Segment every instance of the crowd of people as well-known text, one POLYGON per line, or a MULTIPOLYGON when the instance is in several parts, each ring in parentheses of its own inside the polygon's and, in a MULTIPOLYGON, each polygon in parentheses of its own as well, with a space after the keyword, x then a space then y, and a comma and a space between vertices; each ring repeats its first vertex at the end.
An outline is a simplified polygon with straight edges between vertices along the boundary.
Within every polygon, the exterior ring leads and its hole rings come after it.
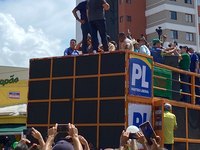
MULTIPOLYGON (((15 141, 9 149, 10 150, 91 150, 96 149, 93 145, 86 140, 86 138, 81 135, 79 135, 78 129, 73 124, 69 123, 65 125, 68 127, 64 129, 66 130, 60 130, 59 128, 59 124, 57 124, 48 130, 48 134, 45 142, 40 132, 34 128, 31 128, 31 132, 29 133, 38 141, 35 143, 31 143, 33 142, 24 137, 20 141, 16 142, 15 141), (65 133, 66 131, 67 135, 67 136, 60 138, 55 141, 56 137, 60 132, 65 133)), ((138 128, 132 125, 127 128, 127 129, 122 131, 121 135, 119 138, 119 148, 118 146, 117 149, 121 150, 137 150, 141 149, 146 150, 162 150, 166 149, 160 146, 161 138, 157 136, 150 138, 151 142, 151 144, 148 143, 142 131, 138 128), (133 136, 130 135, 135 135, 133 136)), ((112 150, 116 149, 116 148, 105 148, 105 150, 112 150)), ((171 135, 166 138, 170 138, 170 140, 172 140, 171 135)), ((167 117, 168 120, 171 117, 167 117)))
MULTIPOLYGON (((127 50, 146 55, 153 57, 154 62, 163 64, 167 56, 176 56, 178 65, 177 67, 181 69, 186 71, 190 71, 195 73, 200 74, 200 54, 195 52, 193 48, 185 45, 181 46, 178 46, 178 42, 174 41, 168 44, 166 41, 167 36, 165 35, 162 36, 162 40, 158 38, 153 39, 151 43, 147 41, 144 35, 140 35, 142 37, 134 38, 129 30, 127 34, 123 32, 119 33, 118 38, 118 42, 112 40, 110 36, 106 33, 105 11, 108 11, 110 7, 106 0, 99 1, 91 0, 80 2, 72 11, 72 12, 77 21, 81 23, 82 37, 82 41, 78 43, 75 38, 70 40, 70 46, 64 50, 64 56, 71 55, 76 56, 82 54, 94 54, 100 52, 109 52, 119 50, 127 50), (98 32, 101 38, 101 45, 98 39, 98 32), (80 18, 77 14, 78 10, 80 13, 80 18)), ((9 149, 18 150, 87 150, 94 149, 87 141, 83 136, 79 135, 78 130, 73 124, 69 123, 67 126, 67 130, 68 136, 65 137, 55 142, 55 138, 60 131, 58 129, 59 124, 57 124, 48 130, 48 135, 46 140, 44 140, 40 132, 34 128, 31 128, 31 134, 37 141, 37 143, 33 143, 27 139, 23 138, 19 141, 12 144, 12 148, 9 149)), ((177 127, 176 116, 172 112, 172 106, 169 104, 165 104, 164 109, 164 149, 160 145, 161 140, 159 136, 150 139, 152 143, 150 146, 141 130, 137 129, 135 133, 135 138, 130 138, 131 131, 127 130, 123 130, 119 139, 119 150, 138 150, 140 143, 145 150, 158 150, 165 149, 171 150, 174 142, 174 131, 177 127)), ((185 84, 181 84, 181 91, 189 94, 191 90, 189 85, 185 84)), ((189 83, 191 79, 188 75, 184 74, 180 74, 180 80, 184 82, 189 83)), ((190 96, 183 94, 181 101, 190 103, 191 101, 190 96)), ((195 80, 195 84, 200 86, 200 79, 197 77, 195 80)), ((195 90, 196 95, 200 95, 200 88, 196 87, 195 90)), ((196 104, 200 104, 200 97, 196 97, 196 104)))
MULTIPOLYGON (((85 137, 79 134, 78 129, 76 126, 70 123, 66 124, 58 124, 56 123, 53 127, 49 128, 47 133, 47 137, 44 139, 42 135, 39 131, 32 127, 27 129, 20 141, 11 142, 11 146, 6 147, 1 149, 8 150, 96 150, 92 143, 89 143, 85 137), (32 136, 36 141, 31 141, 26 137, 29 137, 32 136), (57 136, 60 134, 61 136, 57 136)), ((116 149, 121 150, 171 150, 174 143, 174 131, 177 127, 176 116, 172 112, 172 107, 170 103, 165 103, 164 106, 164 135, 163 139, 164 143, 164 148, 161 147, 161 137, 157 136, 150 122, 146 122, 140 125, 140 129, 133 125, 128 126, 125 130, 123 130, 119 139, 119 147, 111 148, 104 148, 104 150, 112 150, 116 149)))
MULTIPOLYGON (((200 62, 199 64, 200 54, 196 52, 195 51, 192 47, 185 46, 187 45, 182 46, 178 46, 178 42, 174 41, 170 43, 165 48, 165 42, 157 38, 153 39, 151 43, 148 43, 146 39, 143 35, 140 38, 136 39, 132 38, 131 34, 126 35, 126 34, 122 32, 121 34, 120 32, 118 37, 119 43, 119 47, 115 41, 111 40, 110 36, 107 35, 108 45, 108 50, 109 52, 119 50, 127 50, 139 53, 153 57, 154 62, 165 64, 167 63, 165 63, 169 57, 174 57, 171 59, 174 59, 172 64, 166 64, 180 69, 198 74, 200 74, 200 62)), ((85 54, 90 53, 94 53, 94 50, 92 44, 92 37, 88 36, 87 39, 87 43, 86 50, 84 53, 82 49, 82 42, 81 42, 77 44, 75 39, 71 39, 70 43, 70 47, 65 50, 64 52, 64 56, 69 55, 79 55, 83 53, 85 54)), ((179 100, 184 102, 191 103, 191 96, 187 95, 188 94, 191 93, 191 86, 186 83, 191 83, 191 79, 188 75, 184 74, 180 74, 180 81, 182 81, 181 86, 180 88, 182 92, 187 93, 187 94, 182 94, 182 98, 179 100)), ((200 104, 200 92, 200 88, 196 86, 195 90, 196 96, 197 94, 196 100, 196 104, 200 104)), ((99 44, 98 49, 95 53, 98 52, 104 52, 104 48, 102 44, 99 44)), ((197 76, 195 79, 195 85, 200 85, 200 80, 197 76)))
MULTIPOLYGON (((167 35, 161 35, 161 39, 155 38, 150 42, 147 41, 144 35, 137 38, 133 37, 129 29, 127 35, 123 32, 119 33, 118 37, 118 41, 112 40, 110 36, 106 33, 105 11, 108 11, 110 7, 106 0, 98 1, 98 3, 93 0, 90 0, 81 2, 74 8, 72 12, 77 21, 81 22, 82 36, 82 42, 77 43, 75 39, 70 39, 70 47, 65 49, 64 56, 69 55, 73 55, 88 54, 100 52, 109 52, 119 50, 128 50, 139 53, 154 57, 153 58, 154 62, 166 64, 168 58, 172 55, 174 60, 170 65, 181 69, 186 71, 190 71, 195 73, 200 74, 200 65, 199 61, 200 57, 200 54, 195 52, 193 48, 186 45, 179 45, 175 40, 170 43, 166 42, 167 40, 167 35), (98 39, 98 32, 100 36, 102 44, 101 45, 98 39), (78 10, 80 13, 80 18, 77 14, 78 10)), ((184 102, 191 103, 191 96, 189 95, 191 92, 191 86, 186 83, 191 83, 191 79, 188 75, 184 74, 180 74, 180 79, 181 83, 180 92, 182 92, 181 96, 180 101, 184 102)), ((195 87, 196 100, 196 104, 200 105, 200 87, 195 87)), ((200 85, 200 80, 197 76, 195 79, 195 85, 200 85)))

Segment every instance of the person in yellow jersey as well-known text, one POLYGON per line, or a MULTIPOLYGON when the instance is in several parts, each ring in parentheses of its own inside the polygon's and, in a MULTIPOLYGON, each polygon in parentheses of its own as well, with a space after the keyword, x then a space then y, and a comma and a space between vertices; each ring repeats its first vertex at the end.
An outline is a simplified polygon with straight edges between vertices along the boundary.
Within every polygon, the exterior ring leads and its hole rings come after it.
POLYGON ((169 149, 167 150, 172 150, 172 146, 174 143, 174 130, 177 128, 177 124, 176 117, 172 112, 172 107, 169 103, 165 103, 164 108, 164 148, 169 149))

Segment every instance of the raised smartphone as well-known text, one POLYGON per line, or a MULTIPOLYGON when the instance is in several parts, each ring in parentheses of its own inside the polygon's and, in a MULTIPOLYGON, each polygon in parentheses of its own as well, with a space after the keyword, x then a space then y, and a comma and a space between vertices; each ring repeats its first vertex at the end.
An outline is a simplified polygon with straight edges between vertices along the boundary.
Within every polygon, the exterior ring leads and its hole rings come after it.
POLYGON ((152 126, 149 121, 143 123, 139 126, 145 137, 149 145, 153 145, 152 144, 151 138, 156 138, 156 134, 153 128, 152 127, 152 126))
POLYGON ((57 132, 60 133, 67 133, 68 131, 68 127, 69 129, 68 124, 58 124, 57 128, 57 132))

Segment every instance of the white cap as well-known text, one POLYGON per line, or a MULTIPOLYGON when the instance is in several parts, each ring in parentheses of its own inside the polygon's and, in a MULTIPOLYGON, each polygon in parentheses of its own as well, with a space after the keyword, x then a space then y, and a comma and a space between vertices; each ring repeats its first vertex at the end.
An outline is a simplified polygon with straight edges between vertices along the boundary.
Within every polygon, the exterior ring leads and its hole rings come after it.
POLYGON ((135 133, 137 133, 139 130, 140 129, 136 126, 133 125, 129 126, 126 130, 126 132, 135 133))
POLYGON ((165 103, 164 106, 164 108, 166 111, 170 111, 172 108, 171 104, 167 103, 165 103))

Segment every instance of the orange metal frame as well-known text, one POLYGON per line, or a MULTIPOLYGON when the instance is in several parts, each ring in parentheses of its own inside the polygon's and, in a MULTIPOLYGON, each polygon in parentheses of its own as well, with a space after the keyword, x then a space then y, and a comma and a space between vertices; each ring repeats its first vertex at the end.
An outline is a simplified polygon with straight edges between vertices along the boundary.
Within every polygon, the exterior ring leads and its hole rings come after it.
MULTIPOLYGON (((122 126, 127 127, 128 125, 128 104, 131 103, 136 103, 150 105, 154 106, 154 102, 159 101, 168 102, 172 104, 173 106, 177 106, 186 108, 186 138, 175 138, 175 142, 186 142, 187 144, 187 150, 188 148, 188 144, 189 142, 194 143, 200 143, 200 140, 196 139, 188 139, 188 125, 187 120, 188 122, 187 109, 189 108, 196 109, 200 110, 200 107, 195 105, 195 87, 200 87, 200 86, 195 85, 195 77, 200 77, 200 75, 175 68, 161 64, 157 63, 153 63, 153 67, 152 68, 155 66, 171 70, 172 71, 189 75, 192 79, 190 85, 192 90, 191 93, 185 93, 186 94, 191 95, 192 99, 192 103, 191 104, 179 102, 162 98, 157 98, 152 96, 151 98, 142 97, 134 96, 130 96, 128 92, 129 90, 129 61, 130 55, 136 55, 144 57, 152 58, 151 56, 147 56, 142 54, 136 53, 129 51, 127 51, 125 55, 125 72, 123 73, 111 74, 101 75, 100 72, 101 57, 102 53, 99 53, 99 59, 98 74, 96 75, 89 75, 81 76, 82 79, 83 78, 94 77, 98 77, 98 97, 92 98, 76 98, 75 100, 75 89, 73 89, 72 107, 72 123, 74 123, 74 109, 75 101, 88 100, 97 100, 98 104, 97 105, 97 111, 98 113, 100 109, 100 101, 103 100, 118 100, 125 99, 125 121, 123 124, 119 123, 100 124, 99 121, 99 114, 97 113, 97 123, 95 124, 76 124, 76 126, 97 126, 97 147, 99 147, 99 126, 122 126), (105 76, 117 76, 120 75, 124 75, 125 77, 125 95, 120 97, 107 97, 101 98, 100 95, 100 77, 105 76)), ((73 88, 75 88, 75 84, 76 80, 75 79, 80 77, 75 75, 76 69, 76 56, 74 59, 74 71, 73 76, 63 77, 52 77, 53 63, 53 58, 51 58, 51 68, 50 72, 51 76, 49 78, 35 79, 30 79, 29 81, 49 80, 50 81, 49 94, 49 99, 47 100, 39 100, 35 101, 28 100, 32 103, 37 102, 49 102, 48 124, 28 124, 28 126, 39 126, 50 127, 54 125, 50 123, 50 114, 51 102, 56 101, 56 102, 63 101, 70 101, 70 99, 59 99, 55 100, 51 99, 52 80, 59 79, 65 79, 72 78, 73 80, 73 88)), ((163 90, 167 90, 162 88, 152 86, 152 94, 155 87, 156 88, 163 90)), ((160 136, 163 137, 163 133, 161 131, 160 136)), ((152 76, 152 80, 152 82, 154 77, 158 77, 159 76, 152 76)), ((152 116, 152 120, 154 120, 154 116, 152 116)), ((116 50, 116 53, 121 52, 116 50)), ((152 70, 152 75, 153 75, 153 68, 152 70)))

